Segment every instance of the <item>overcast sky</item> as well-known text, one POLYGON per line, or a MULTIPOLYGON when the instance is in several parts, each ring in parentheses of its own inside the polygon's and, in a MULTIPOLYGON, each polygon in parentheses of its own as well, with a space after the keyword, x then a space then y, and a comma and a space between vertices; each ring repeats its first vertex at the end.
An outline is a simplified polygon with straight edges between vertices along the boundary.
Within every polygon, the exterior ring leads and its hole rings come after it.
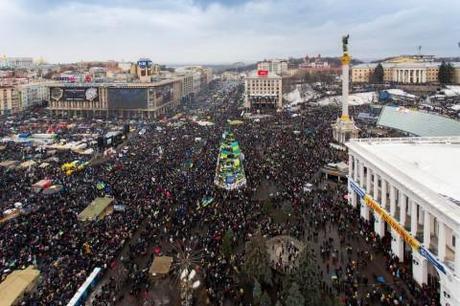
POLYGON ((341 51, 341 35, 350 33, 350 49, 353 57, 368 59, 402 54, 417 53, 417 45, 422 45, 422 52, 439 56, 459 56, 460 26, 460 0, 235 0, 0 0, 0 55, 42 57, 51 62, 71 62, 83 60, 135 60, 141 57, 148 57, 159 64, 204 63, 232 63, 238 61, 249 62, 272 57, 300 57, 306 54, 313 55, 338 56, 341 51))

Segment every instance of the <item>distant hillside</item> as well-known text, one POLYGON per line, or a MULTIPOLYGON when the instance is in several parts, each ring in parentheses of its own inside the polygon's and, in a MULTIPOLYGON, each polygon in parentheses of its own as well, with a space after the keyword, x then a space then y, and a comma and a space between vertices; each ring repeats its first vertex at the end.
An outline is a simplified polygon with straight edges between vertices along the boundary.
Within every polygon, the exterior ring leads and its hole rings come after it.
MULTIPOLYGON (((321 57, 321 59, 328 62, 333 66, 339 66, 341 65, 341 61, 340 57, 321 57)), ((300 64, 304 62, 304 58, 289 58, 289 64, 293 64, 296 65, 300 64)), ((364 62, 358 59, 352 58, 351 63, 353 65, 362 63, 364 62)))

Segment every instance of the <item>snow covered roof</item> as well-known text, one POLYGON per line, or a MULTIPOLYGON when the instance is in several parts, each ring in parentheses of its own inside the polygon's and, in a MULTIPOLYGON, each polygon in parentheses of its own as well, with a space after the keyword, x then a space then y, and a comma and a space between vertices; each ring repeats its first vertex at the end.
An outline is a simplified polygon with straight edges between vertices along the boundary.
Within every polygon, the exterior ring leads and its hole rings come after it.
MULTIPOLYGON (((348 100, 349 107, 350 106, 354 106, 373 103, 371 102, 375 100, 376 100, 376 93, 374 92, 365 92, 361 93, 356 93, 349 95, 348 100)), ((317 103, 322 106, 328 105, 332 104, 341 105, 342 101, 342 97, 339 95, 335 95, 337 96, 331 96, 320 99, 317 103)))
POLYGON ((411 110, 403 107, 399 107, 385 106, 382 111, 378 120, 377 125, 391 128, 406 132, 418 136, 460 136, 460 121, 455 120, 441 116, 424 112, 411 110))
POLYGON ((436 209, 460 226, 460 137, 415 137, 413 138, 386 138, 354 139, 346 144, 351 150, 361 155, 381 171, 392 178, 419 197, 426 200, 436 209))

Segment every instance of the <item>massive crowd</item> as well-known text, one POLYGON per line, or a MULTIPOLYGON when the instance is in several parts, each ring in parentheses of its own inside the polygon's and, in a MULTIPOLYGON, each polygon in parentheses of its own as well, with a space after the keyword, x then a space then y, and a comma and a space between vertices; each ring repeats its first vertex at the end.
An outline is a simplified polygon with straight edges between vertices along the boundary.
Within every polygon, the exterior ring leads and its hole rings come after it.
MULTIPOLYGON (((219 143, 222 133, 229 128, 226 121, 241 115, 237 104, 242 88, 216 86, 219 98, 210 99, 198 98, 199 102, 184 113, 210 119, 215 125, 201 126, 188 118, 158 122, 148 127, 145 134, 132 136, 123 146, 128 148, 104 162, 96 163, 69 177, 56 166, 19 172, 1 169, 2 187, 1 201, 3 206, 19 201, 33 206, 35 210, 0 225, 0 269, 5 276, 9 271, 33 264, 41 270, 42 277, 37 289, 23 299, 23 305, 65 305, 96 266, 104 268, 106 275, 92 298, 93 305, 129 304, 132 298, 147 299, 153 290, 147 269, 153 260, 153 254, 176 255, 180 246, 197 256, 193 263, 202 282, 196 303, 202 306, 208 299, 212 305, 249 305, 252 294, 240 277, 241 265, 244 260, 244 242, 258 231, 267 236, 290 235, 311 245, 318 253, 318 268, 323 276, 322 287, 324 293, 337 295, 345 305, 432 305, 437 303, 436 290, 431 287, 419 288, 412 283, 408 268, 397 263, 370 228, 345 201, 346 186, 338 184, 323 190, 318 173, 323 164, 346 159, 345 152, 330 148, 331 137, 330 124, 338 115, 335 108, 312 108, 295 117, 283 112, 261 119, 245 119, 244 124, 232 127, 245 157, 244 164, 248 185, 242 190, 226 192, 213 185, 219 143), (95 186, 100 179, 107 183, 116 202, 128 208, 122 212, 115 212, 96 222, 81 223, 76 216, 100 193, 95 186), (30 184, 45 177, 57 180, 66 188, 60 193, 49 195, 35 194, 30 191, 30 184), (369 275, 377 256, 386 264, 392 273, 385 283, 379 283, 369 275), (221 252, 222 238, 230 228, 232 232, 233 255, 226 259, 221 252), (288 218, 280 222, 264 208, 269 202, 271 211, 282 211, 289 206, 288 218), (214 198, 211 205, 198 209, 197 205, 205 196, 214 198), (312 192, 304 192, 306 182, 314 185, 312 192), (269 185, 272 193, 260 187, 269 185)), ((13 154, 15 147, 10 146, 5 149, 13 154)), ((172 293, 171 300, 178 299, 172 293)))

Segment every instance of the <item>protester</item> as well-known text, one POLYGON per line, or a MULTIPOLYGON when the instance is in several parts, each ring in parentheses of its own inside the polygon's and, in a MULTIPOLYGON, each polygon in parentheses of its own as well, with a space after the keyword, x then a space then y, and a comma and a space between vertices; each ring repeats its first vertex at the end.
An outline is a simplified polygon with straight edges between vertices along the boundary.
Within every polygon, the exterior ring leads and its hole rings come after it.
MULTIPOLYGON (((346 159, 346 153, 331 148, 331 122, 338 116, 335 108, 311 108, 301 111, 301 116, 293 117, 283 112, 259 120, 245 119, 244 124, 231 127, 245 157, 243 163, 248 183, 244 189, 228 192, 213 185, 221 134, 229 127, 226 120, 241 116, 238 106, 241 87, 220 85, 206 93, 214 99, 200 97, 185 112, 186 118, 164 121, 149 125, 145 134, 132 136, 123 146, 129 147, 124 153, 119 149, 116 155, 106 161, 92 164, 82 171, 68 176, 56 166, 25 171, 1 169, 2 206, 20 202, 35 207, 32 211, 0 225, 0 268, 4 276, 12 270, 32 264, 37 265, 43 275, 36 291, 24 298, 23 305, 65 305, 96 266, 107 272, 93 298, 93 305, 110 305, 126 302, 131 296, 146 298, 153 289, 149 280, 147 269, 155 254, 178 255, 178 245, 197 255, 195 264, 211 305, 221 305, 226 301, 242 306, 245 299, 238 273, 244 260, 243 244, 259 229, 264 236, 289 235, 317 247, 319 267, 324 278, 322 291, 339 296, 346 305, 393 305, 397 302, 404 305, 429 305, 437 303, 435 287, 418 288, 411 279, 408 268, 399 264, 383 246, 389 242, 379 240, 365 221, 360 220, 359 213, 345 203, 346 186, 340 185, 324 190, 320 186, 319 170, 324 164, 346 159), (83 223, 77 219, 78 214, 101 193, 95 186, 101 180, 107 184, 117 204, 126 205, 126 211, 113 213, 98 221, 83 223), (364 272, 376 253, 385 256, 387 267, 394 276, 388 283, 399 281, 407 286, 380 284, 366 277, 364 272), (64 187, 64 191, 51 195, 33 194, 30 189, 32 183, 46 177, 59 181, 64 187), (292 209, 286 222, 278 222, 263 208, 269 201, 273 211, 282 211, 287 204, 292 209), (231 258, 224 258, 221 251, 223 236, 231 228, 233 251, 231 258), (192 115, 210 119, 215 125, 199 126, 193 121, 192 115), (206 196, 213 197, 213 203, 207 207, 198 209, 197 204, 206 196), (304 185, 309 182, 315 186, 310 193, 304 192, 304 185), (335 282, 329 280, 332 273, 336 276, 335 282), (338 230, 338 236, 330 233, 338 230)), ((2 160, 21 158, 17 145, 9 145, 2 160)), ((71 153, 58 155, 63 161, 75 158, 71 153)), ((297 255, 297 251, 288 247, 289 256, 297 255)))

